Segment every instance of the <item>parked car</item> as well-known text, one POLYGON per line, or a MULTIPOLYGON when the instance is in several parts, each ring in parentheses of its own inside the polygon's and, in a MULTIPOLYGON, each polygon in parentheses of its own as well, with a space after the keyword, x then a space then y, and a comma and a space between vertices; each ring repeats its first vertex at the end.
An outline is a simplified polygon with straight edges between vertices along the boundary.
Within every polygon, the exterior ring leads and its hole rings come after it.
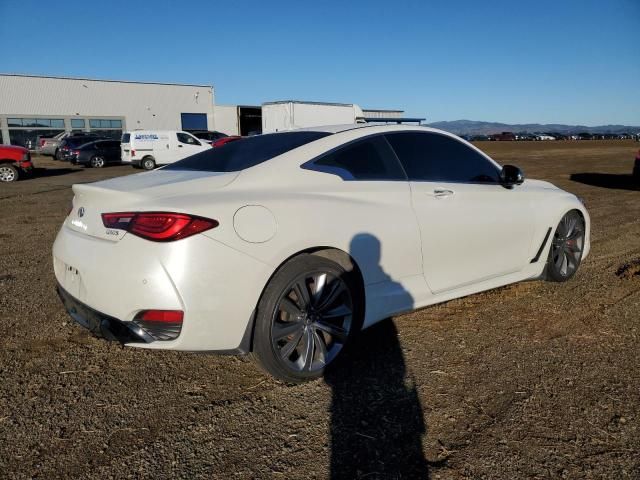
POLYGON ((30 175, 33 171, 33 165, 29 150, 24 147, 9 145, 0 145, 0 182, 12 182, 16 181, 20 178, 30 175))
POLYGON ((535 139, 539 141, 550 141, 555 140, 557 139, 553 136, 543 133, 538 133, 540 134, 535 134, 535 139))
POLYGON ((265 370, 288 383, 318 378, 359 331, 393 315, 519 281, 542 278, 561 283, 573 277, 590 248, 590 217, 579 198, 544 181, 527 179, 517 166, 501 166, 474 146, 450 133, 420 126, 355 124, 266 134, 207 150, 153 172, 72 186, 76 197, 52 248, 59 295, 72 318, 97 334, 133 346, 155 349, 241 353, 251 352, 265 370))
POLYGON ((119 140, 98 140, 80 146, 70 152, 70 163, 87 166, 94 168, 101 168, 109 164, 121 164, 121 149, 119 140))
POLYGON ((640 149, 637 154, 635 159, 633 171, 633 175, 636 179, 640 181, 640 149))
POLYGON ((470 141, 474 142, 477 141, 489 141, 490 139, 491 138, 487 135, 473 135, 470 141))
POLYGON ((55 157, 58 149, 62 140, 66 138, 71 137, 91 136, 91 134, 86 132, 63 132, 51 137, 39 137, 38 140, 37 152, 42 155, 55 157))
POLYGON ((209 144, 201 141, 192 135, 184 131, 171 131, 145 130, 139 131, 125 132, 122 137, 121 146, 122 152, 121 157, 123 163, 129 163, 134 167, 152 171, 157 166, 170 164, 195 154, 211 148, 209 144))
POLYGON ((83 145, 98 140, 107 139, 103 136, 91 135, 85 135, 81 136, 70 136, 63 139, 58 146, 54 159, 59 160, 66 161, 70 160, 72 156, 71 152, 83 145))
POLYGON ((220 139, 228 137, 228 135, 221 132, 213 131, 191 131, 189 132, 197 138, 206 142, 207 143, 212 144, 220 139))
POLYGON ((527 133, 518 133, 520 134, 516 134, 516 140, 521 141, 530 141, 535 140, 535 136, 527 133))
POLYGON ((240 140, 244 137, 238 136, 227 136, 216 141, 211 145, 214 147, 219 147, 231 142, 238 141, 236 140, 240 140))
POLYGON ((490 140, 497 141, 515 141, 516 139, 516 135, 511 132, 502 132, 498 134, 494 134, 490 136, 490 140))

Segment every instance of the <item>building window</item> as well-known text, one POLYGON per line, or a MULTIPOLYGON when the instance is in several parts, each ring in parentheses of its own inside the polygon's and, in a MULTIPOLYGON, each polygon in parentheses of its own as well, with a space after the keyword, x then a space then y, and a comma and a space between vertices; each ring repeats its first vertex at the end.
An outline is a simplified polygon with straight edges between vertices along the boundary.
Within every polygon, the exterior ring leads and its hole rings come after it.
POLYGON ((203 113, 181 113, 181 119, 182 129, 187 131, 200 130, 208 130, 207 115, 203 113))
POLYGON ((100 119, 90 119, 89 122, 91 129, 106 129, 115 128, 122 129, 122 120, 100 119))
POLYGON ((8 126, 11 127, 39 128, 64 128, 64 120, 62 119, 28 118, 7 118, 8 126))
POLYGON ((81 130, 85 128, 85 120, 83 119, 77 119, 73 118, 75 119, 71 119, 71 128, 75 130, 81 130))
POLYGON ((31 150, 37 149, 38 137, 52 137, 60 133, 64 132, 64 128, 58 130, 49 128, 43 129, 15 128, 17 129, 9 129, 9 134, 10 144, 25 147, 31 150))

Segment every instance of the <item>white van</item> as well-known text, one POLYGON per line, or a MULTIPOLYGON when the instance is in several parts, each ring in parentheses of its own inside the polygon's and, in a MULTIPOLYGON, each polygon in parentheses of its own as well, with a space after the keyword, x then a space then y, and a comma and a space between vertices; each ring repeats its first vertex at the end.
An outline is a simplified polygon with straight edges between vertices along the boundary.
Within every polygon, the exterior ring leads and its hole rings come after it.
POLYGON ((121 144, 121 158, 123 163, 130 163, 133 167, 151 170, 158 166, 172 163, 212 147, 208 144, 201 141, 189 133, 182 131, 141 130, 137 131, 125 132, 122 137, 121 144))

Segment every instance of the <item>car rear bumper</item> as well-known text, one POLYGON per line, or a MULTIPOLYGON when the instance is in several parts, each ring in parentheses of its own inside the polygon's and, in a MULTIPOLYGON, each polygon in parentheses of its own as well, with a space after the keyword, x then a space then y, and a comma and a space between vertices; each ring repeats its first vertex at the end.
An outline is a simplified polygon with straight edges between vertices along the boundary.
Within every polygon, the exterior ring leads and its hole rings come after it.
POLYGON ((75 298, 71 295, 59 284, 57 286, 57 292, 67 312, 73 319, 77 323, 86 328, 95 335, 111 341, 117 341, 123 344, 136 343, 149 343, 155 341, 152 337, 132 322, 125 322, 98 311, 86 305, 75 298))
POLYGON ((59 232, 53 247, 54 267, 56 279, 61 288, 73 301, 66 299, 67 312, 75 306, 77 316, 87 319, 83 324, 102 336, 109 337, 105 331, 127 345, 146 348, 197 351, 230 352, 244 350, 243 342, 258 299, 272 271, 271 267, 203 235, 198 235, 174 242, 162 243, 151 242, 129 234, 114 242, 79 233, 64 225, 59 232), (156 336, 153 342, 135 336, 128 340, 129 331, 137 332, 135 324, 137 316, 141 311, 151 309, 184 311, 184 317, 179 336, 166 340, 156 336))

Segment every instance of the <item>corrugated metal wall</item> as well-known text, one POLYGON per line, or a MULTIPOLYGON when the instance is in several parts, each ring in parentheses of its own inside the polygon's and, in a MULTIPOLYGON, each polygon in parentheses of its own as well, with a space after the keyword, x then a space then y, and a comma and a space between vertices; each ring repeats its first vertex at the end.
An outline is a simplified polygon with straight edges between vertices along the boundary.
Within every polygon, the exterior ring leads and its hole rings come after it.
POLYGON ((181 129, 181 113, 207 113, 209 129, 214 129, 213 104, 214 100, 213 87, 143 83, 133 83, 125 82, 12 75, 0 75, 0 115, 29 115, 119 117, 125 117, 126 129, 181 129))

